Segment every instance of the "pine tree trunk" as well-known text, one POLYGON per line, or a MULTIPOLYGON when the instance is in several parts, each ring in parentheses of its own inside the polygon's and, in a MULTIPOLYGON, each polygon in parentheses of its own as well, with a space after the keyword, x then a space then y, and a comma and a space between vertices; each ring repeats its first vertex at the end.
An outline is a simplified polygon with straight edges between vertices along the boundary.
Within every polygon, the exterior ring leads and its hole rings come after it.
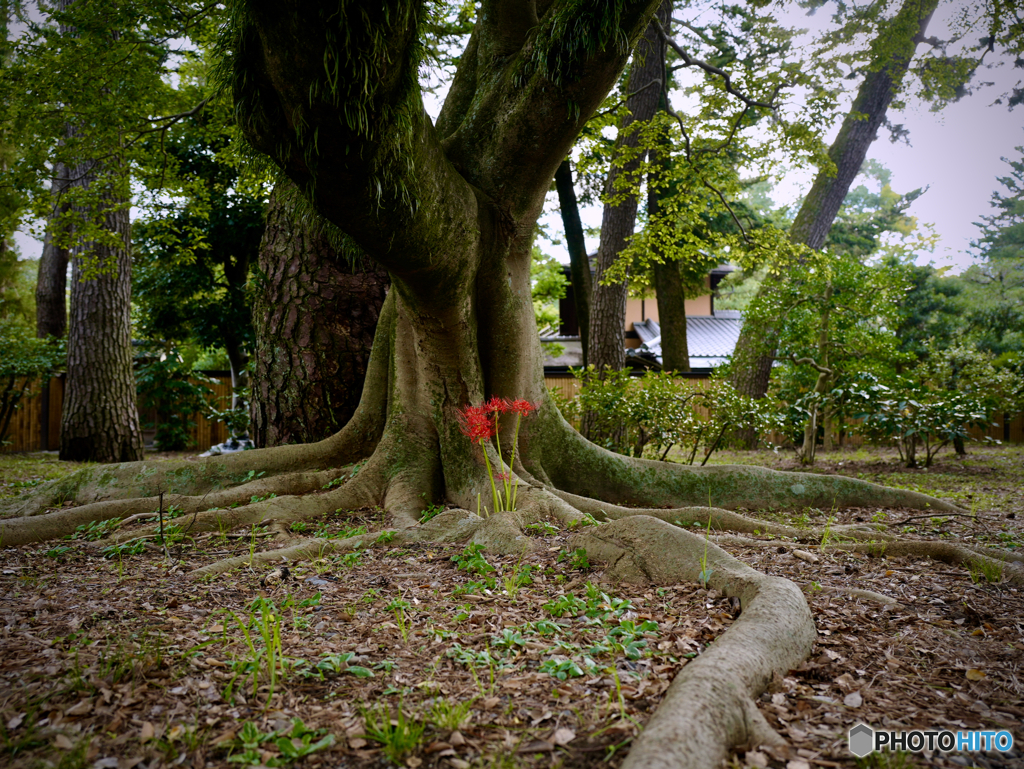
POLYGON ((268 208, 266 228, 259 256, 259 273, 265 277, 257 286, 253 309, 255 349, 250 408, 251 435, 257 446, 312 442, 328 437, 347 423, 359 402, 376 326, 389 284, 388 273, 354 249, 352 258, 331 246, 327 238, 298 217, 289 198, 294 192, 278 190, 273 194, 268 208))
MULTIPOLYGON (((824 244, 832 224, 885 119, 888 107, 906 75, 918 41, 924 33, 939 0, 905 0, 898 14, 873 43, 869 70, 835 140, 829 150, 829 157, 836 166, 835 175, 823 170, 817 176, 790 229, 790 240, 819 250, 824 244)), ((733 355, 733 384, 742 394, 760 398, 766 394, 776 347, 777 329, 766 326, 755 327, 748 324, 743 327, 733 355)), ((781 273, 777 278, 767 277, 758 293, 771 291, 774 280, 786 280, 781 273)))
MULTIPOLYGON (((132 359, 130 311, 131 285, 131 255, 126 247, 114 247, 97 243, 82 243, 72 251, 71 313, 69 322, 67 377, 62 413, 60 456, 61 460, 108 462, 122 462, 143 459, 142 435, 139 424, 132 359), (92 274, 98 265, 101 272, 92 274)), ((122 244, 130 244, 130 223, 127 203, 108 191, 103 197, 106 230, 117 235, 122 244)), ((73 184, 85 187, 109 181, 101 178, 104 170, 98 163, 79 167, 72 173, 73 184)), ((84 210, 79 214, 86 218, 91 212, 84 210)))
MULTIPOLYGON (((589 362, 599 370, 606 368, 621 370, 625 364, 624 330, 628 283, 624 281, 608 285, 601 285, 605 275, 634 233, 638 201, 637 193, 627 193, 620 202, 604 204, 590 321, 589 362)), ((621 122, 605 189, 605 197, 620 193, 623 186, 639 185, 637 172, 643 162, 643 154, 639 153, 625 162, 621 159, 624 154, 635 150, 639 142, 638 131, 629 129, 637 122, 650 122, 658 109, 663 84, 664 56, 658 54, 664 48, 653 19, 635 50, 628 83, 627 114, 621 122)), ((666 27, 671 13, 671 1, 664 0, 655 17, 666 27)))
POLYGON ((586 367, 589 359, 589 329, 593 281, 573 182, 571 162, 567 159, 562 161, 555 175, 555 182, 560 204, 561 216, 570 258, 570 271, 572 283, 574 304, 579 325, 583 362, 586 367))

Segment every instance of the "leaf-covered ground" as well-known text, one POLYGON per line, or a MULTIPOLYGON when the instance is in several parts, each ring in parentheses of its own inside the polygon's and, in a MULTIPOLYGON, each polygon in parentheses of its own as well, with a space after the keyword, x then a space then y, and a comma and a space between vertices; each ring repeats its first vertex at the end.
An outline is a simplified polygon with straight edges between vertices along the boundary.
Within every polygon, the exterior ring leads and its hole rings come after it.
MULTIPOLYGON (((284 765, 337 767, 617 766, 677 671, 731 625, 736 607, 695 585, 629 586, 603 583, 600 567, 567 547, 567 532, 532 529, 539 549, 527 558, 496 557, 457 546, 377 547, 294 567, 286 580, 261 584, 267 572, 241 571, 205 582, 186 579, 187 571, 225 557, 283 544, 260 530, 188 536, 186 517, 166 520, 167 550, 149 539, 103 553, 82 533, 74 540, 0 550, 0 764, 7 766, 119 767, 284 765)), ((755 567, 801 584, 817 620, 818 643, 808 663, 774 683, 761 699, 762 713, 791 743, 789 750, 755 750, 734 757, 735 766, 856 766, 846 747, 846 730, 859 720, 876 726, 1008 729, 1018 742, 1014 754, 915 755, 860 766, 1024 766, 1024 597, 995 574, 976 574, 929 562, 831 552, 827 538, 729 550, 755 567), (851 598, 838 590, 850 587, 873 590, 899 602, 885 606, 851 598)), ((931 470, 902 471, 888 451, 864 450, 828 455, 817 470, 841 472, 956 499, 974 514, 964 518, 872 510, 801 510, 776 516, 799 527, 882 519, 914 536, 968 538, 1005 547, 1024 547, 1024 450, 986 447, 962 461, 943 454, 931 470)), ((70 467, 36 456, 0 459, 0 493, 9 495, 70 467)), ((384 513, 365 509, 337 516, 319 527, 325 537, 387 528, 384 513)), ((723 456, 720 460, 794 467, 790 457, 765 452, 723 456)))

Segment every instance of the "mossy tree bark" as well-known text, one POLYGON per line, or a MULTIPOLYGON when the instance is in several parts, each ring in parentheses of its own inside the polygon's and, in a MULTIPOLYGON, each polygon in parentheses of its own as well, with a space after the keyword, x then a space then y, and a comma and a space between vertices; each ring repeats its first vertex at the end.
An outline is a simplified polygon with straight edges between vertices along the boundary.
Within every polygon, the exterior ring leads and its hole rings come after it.
MULTIPOLYGON (((905 0, 899 12, 872 44, 868 72, 828 154, 836 169, 819 171, 790 228, 790 241, 818 250, 824 246, 833 222, 866 158, 867 153, 886 117, 888 108, 906 76, 917 45, 923 37, 939 0, 905 0)), ((767 390, 776 348, 777 330, 769 325, 747 325, 743 327, 733 355, 732 382, 741 393, 754 397, 763 397, 767 390)), ((785 281, 785 274, 765 279, 758 293, 773 292, 777 281, 785 281)))
POLYGON ((294 185, 287 183, 288 189, 276 189, 269 204, 253 304, 255 349, 251 404, 251 436, 258 447, 321 441, 341 429, 352 417, 360 400, 375 331, 389 283, 388 273, 361 253, 347 254, 332 245, 311 216, 304 217, 297 212, 294 185))

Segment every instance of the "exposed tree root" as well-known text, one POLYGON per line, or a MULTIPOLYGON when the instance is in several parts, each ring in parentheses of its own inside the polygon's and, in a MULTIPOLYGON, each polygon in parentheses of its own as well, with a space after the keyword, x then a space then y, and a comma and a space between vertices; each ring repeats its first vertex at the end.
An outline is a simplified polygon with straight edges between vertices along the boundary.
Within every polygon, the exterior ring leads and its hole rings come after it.
MULTIPOLYGON (((74 532, 79 525, 139 514, 154 513, 159 509, 160 496, 102 501, 57 511, 42 515, 0 520, 0 542, 8 546, 14 546, 63 537, 74 532)), ((168 494, 163 497, 164 510, 172 506, 186 514, 249 503, 252 498, 279 495, 304 494, 320 488, 339 476, 339 471, 289 473, 269 478, 261 478, 233 488, 210 492, 203 496, 181 496, 168 494)))
MULTIPOLYGON (((702 505, 733 509, 777 510, 816 507, 823 509, 854 507, 899 507, 929 511, 969 513, 951 502, 916 492, 890 488, 840 475, 782 472, 753 466, 737 465, 698 467, 623 456, 606 450, 588 442, 561 419, 556 410, 554 414, 544 413, 543 428, 554 433, 545 443, 543 469, 557 488, 572 493, 636 507, 671 508, 702 505)), ((524 460, 531 472, 538 473, 533 465, 524 460)))
POLYGON ((573 538, 573 545, 585 547, 590 557, 610 564, 606 573, 611 578, 665 584, 698 579, 706 552, 705 568, 711 570, 710 585, 726 595, 740 597, 742 615, 708 650, 681 669, 623 765, 629 769, 646 769, 686 767, 718 769, 734 748, 784 742, 759 713, 753 701, 766 687, 774 674, 782 675, 802 662, 810 652, 816 634, 811 615, 801 591, 789 580, 770 577, 751 569, 703 538, 648 516, 635 516, 589 530, 573 538))
MULTIPOLYGON (((824 528, 798 528, 747 516, 726 509, 710 507, 689 507, 670 509, 646 508, 630 508, 607 504, 597 500, 563 492, 555 491, 559 497, 581 511, 588 513, 600 521, 615 520, 638 515, 650 516, 683 527, 709 526, 716 531, 733 531, 751 534, 763 534, 787 538, 799 541, 821 540, 825 533, 824 528)), ((878 530, 882 524, 863 524, 859 525, 837 525, 829 527, 831 534, 857 540, 889 540, 895 537, 878 530)))

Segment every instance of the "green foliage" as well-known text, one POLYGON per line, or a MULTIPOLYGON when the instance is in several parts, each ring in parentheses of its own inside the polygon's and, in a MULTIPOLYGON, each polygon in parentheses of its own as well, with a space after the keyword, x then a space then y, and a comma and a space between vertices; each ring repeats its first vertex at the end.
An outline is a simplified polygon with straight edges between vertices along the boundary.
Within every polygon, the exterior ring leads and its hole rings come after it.
POLYGON ((939 450, 955 440, 970 441, 969 427, 987 427, 993 414, 1018 411, 1024 404, 1024 387, 1018 374, 1012 367, 998 366, 994 356, 963 345, 955 346, 939 351, 910 371, 883 379, 864 373, 845 393, 852 407, 863 421, 859 429, 869 438, 877 442, 890 442, 896 445, 905 464, 910 467, 917 466, 917 448, 924 449, 924 465, 928 467, 939 450))
POLYGON ((536 245, 532 251, 531 272, 531 292, 537 326, 542 336, 557 334, 560 321, 558 301, 565 297, 568 281, 559 262, 553 257, 543 253, 536 245))
POLYGON ((141 408, 156 409, 156 446, 162 450, 179 450, 187 448, 191 441, 190 430, 197 426, 192 416, 207 410, 207 398, 212 392, 207 385, 211 380, 183 363, 174 351, 162 358, 139 367, 136 376, 141 408))
POLYGON ((485 548, 480 544, 470 543, 461 554, 452 556, 451 560, 456 563, 458 569, 474 574, 485 575, 496 570, 490 563, 488 563, 482 554, 485 548))
POLYGON ((419 746, 426 730, 426 725, 410 718, 399 708, 393 717, 388 703, 381 703, 374 707, 361 709, 365 725, 365 737, 379 743, 384 753, 393 763, 400 764, 406 756, 419 746))
POLYGON ((700 451, 703 465, 717 449, 726 447, 728 433, 735 428, 753 428, 767 436, 777 425, 777 416, 764 402, 742 396, 724 379, 713 379, 703 384, 675 378, 668 372, 646 372, 643 377, 632 377, 628 371, 606 372, 603 379, 599 379, 592 368, 572 371, 581 383, 577 396, 563 407, 563 415, 571 421, 578 421, 582 413, 590 413, 592 420, 591 440, 617 453, 663 459, 674 446, 679 446, 691 465, 700 451))
POLYGON ((231 753, 228 758, 228 762, 246 765, 276 767, 285 766, 333 745, 336 739, 324 729, 309 730, 299 718, 294 718, 290 729, 262 733, 253 722, 245 722, 235 738, 227 745, 231 753), (264 758, 262 752, 277 749, 278 755, 264 758))
POLYGON ((14 318, 0 318, 0 445, 4 442, 13 416, 21 401, 40 379, 47 380, 64 362, 65 356, 63 341, 38 339, 26 324, 14 318))

